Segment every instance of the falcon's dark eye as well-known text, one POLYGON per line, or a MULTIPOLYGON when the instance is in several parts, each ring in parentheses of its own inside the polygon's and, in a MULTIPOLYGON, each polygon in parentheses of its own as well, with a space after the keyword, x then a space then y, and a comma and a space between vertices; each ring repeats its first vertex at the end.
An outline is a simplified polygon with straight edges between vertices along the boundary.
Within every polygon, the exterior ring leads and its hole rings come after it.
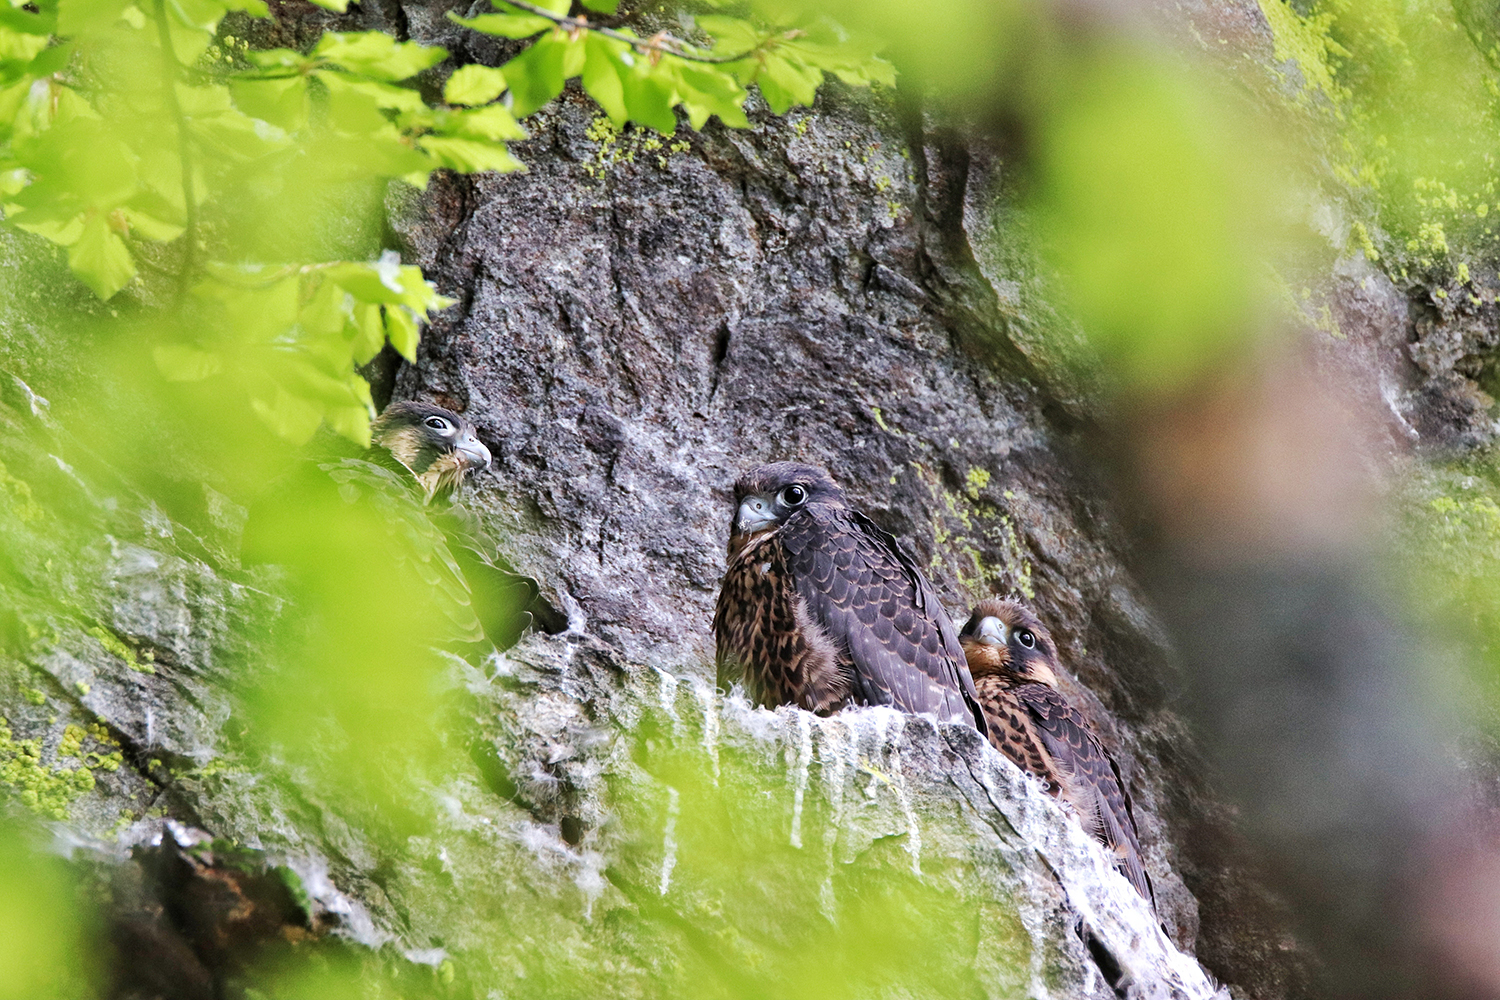
POLYGON ((440 432, 446 433, 451 430, 451 426, 448 420, 442 417, 434 415, 427 418, 424 422, 426 426, 440 432))
POLYGON ((1035 637, 1031 631, 1023 629, 1017 632, 1016 636, 1021 645, 1028 649, 1035 648, 1036 644, 1035 637))
POLYGON ((807 500, 807 494, 805 488, 799 485, 794 484, 785 488, 782 492, 780 498, 782 503, 788 507, 796 507, 801 505, 807 500))

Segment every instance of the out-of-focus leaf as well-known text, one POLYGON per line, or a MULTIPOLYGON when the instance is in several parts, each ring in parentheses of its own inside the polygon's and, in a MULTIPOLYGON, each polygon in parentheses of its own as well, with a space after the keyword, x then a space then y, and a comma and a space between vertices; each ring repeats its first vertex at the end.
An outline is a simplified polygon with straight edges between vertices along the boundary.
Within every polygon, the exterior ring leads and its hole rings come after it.
POLYGON ((416 359, 416 352, 420 337, 418 324, 410 311, 404 306, 393 306, 385 309, 386 329, 391 345, 407 360, 414 363, 416 359))
POLYGON ((783 114, 794 104, 811 105, 815 99, 817 87, 821 82, 822 73, 794 63, 776 53, 766 53, 763 57, 762 71, 755 79, 773 112, 783 114))
POLYGON ((502 71, 495 68, 472 64, 458 68, 450 77, 444 86, 444 100, 451 104, 475 106, 490 103, 507 87, 502 71))
POLYGON ((294 444, 302 444, 311 438, 323 420, 323 409, 309 401, 295 396, 278 387, 271 399, 256 398, 251 400, 252 409, 276 434, 294 444))
POLYGON ((565 82, 564 63, 567 58, 569 44, 565 38, 558 38, 555 34, 538 40, 518 56, 506 63, 503 68, 514 99, 512 110, 517 117, 524 117, 543 107, 561 92, 565 82))
POLYGON ((584 41, 586 58, 580 79, 586 91, 600 106, 616 126, 622 126, 628 117, 620 74, 624 68, 619 56, 629 48, 624 43, 591 34, 584 41))
POLYGON ((405 80, 447 58, 447 50, 436 46, 425 46, 412 42, 400 43, 385 33, 372 31, 356 33, 326 32, 314 48, 312 55, 371 78, 392 82, 405 80))
POLYGON ((527 14, 483 14, 470 18, 464 18, 450 11, 447 16, 456 23, 485 34, 514 39, 528 38, 554 27, 554 22, 540 16, 527 14))
POLYGON ((95 213, 85 221, 79 239, 69 250, 69 268, 102 299, 107 300, 127 284, 136 272, 134 261, 122 238, 111 230, 107 217, 102 213, 95 213))
MULTIPOLYGON (((672 110, 674 91, 661 73, 643 73, 638 71, 622 77, 625 104, 631 119, 651 127, 664 134, 672 134, 676 127, 676 117, 672 110)), ((665 64, 659 64, 659 70, 665 64)))
POLYGON ((713 50, 716 55, 735 55, 747 52, 757 47, 763 40, 764 34, 751 23, 741 19, 717 15, 696 17, 696 25, 715 39, 713 50))
POLYGON ((153 348, 153 357, 163 376, 170 381, 198 381, 222 372, 224 365, 222 356, 190 345, 164 344, 153 348))
POLYGON ((425 136, 420 139, 421 147, 444 166, 467 173, 489 170, 501 172, 510 172, 524 169, 524 165, 511 154, 503 144, 449 136, 425 136))
POLYGON ((499 140, 511 139, 516 140, 525 139, 528 135, 511 114, 499 104, 459 113, 450 117, 445 130, 454 135, 480 139, 499 140))
POLYGON ((81 36, 111 28, 119 19, 131 0, 60 0, 57 13, 57 31, 66 36, 81 36))
POLYGON ((289 131, 295 131, 307 124, 310 108, 307 78, 300 76, 278 79, 234 79, 228 84, 236 106, 247 114, 289 131))
POLYGON ((612 15, 617 12, 619 4, 619 0, 580 0, 586 9, 605 14, 612 15))

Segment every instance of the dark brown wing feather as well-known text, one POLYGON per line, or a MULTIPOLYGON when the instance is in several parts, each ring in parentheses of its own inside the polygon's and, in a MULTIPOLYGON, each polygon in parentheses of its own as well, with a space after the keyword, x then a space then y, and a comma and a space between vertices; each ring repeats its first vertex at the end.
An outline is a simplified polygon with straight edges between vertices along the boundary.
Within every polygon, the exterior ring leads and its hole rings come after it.
POLYGON ((731 559, 717 602, 714 627, 716 637, 718 685, 726 691, 739 682, 752 702, 769 706, 791 704, 819 713, 831 712, 847 703, 851 680, 837 660, 834 647, 819 624, 812 620, 790 577, 787 554, 777 532, 750 543, 731 559))
POLYGON ((824 630, 852 681, 851 698, 858 703, 889 705, 906 712, 934 714, 941 721, 971 724, 985 732, 983 717, 957 634, 927 581, 894 539, 857 513, 838 508, 811 506, 790 517, 777 534, 785 548, 792 583, 814 621, 824 630))
POLYGON ((1141 859, 1141 851, 1128 797, 1117 768, 1082 714, 1051 687, 1034 683, 1015 686, 1011 694, 1029 717, 1030 723, 1051 760, 1051 770, 1055 772, 1064 797, 1075 806, 1087 831, 1113 852, 1117 867, 1147 900, 1153 900, 1152 888, 1141 859))

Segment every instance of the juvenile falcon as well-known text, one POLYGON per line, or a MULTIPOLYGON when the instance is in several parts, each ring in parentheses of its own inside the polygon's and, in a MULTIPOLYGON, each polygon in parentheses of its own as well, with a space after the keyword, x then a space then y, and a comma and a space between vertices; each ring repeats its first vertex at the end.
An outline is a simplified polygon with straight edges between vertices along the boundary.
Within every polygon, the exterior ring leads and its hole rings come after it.
POLYGON ((408 470, 423 490, 431 518, 443 532, 450 552, 458 564, 472 596, 472 606, 488 640, 502 651, 514 645, 533 622, 533 613, 527 609, 537 604, 538 588, 533 580, 514 571, 499 554, 498 547, 469 510, 450 501, 472 471, 488 468, 492 457, 487 447, 479 440, 473 423, 456 413, 429 403, 409 400, 393 402, 384 409, 371 428, 372 447, 366 458, 389 465, 386 454, 408 470))
POLYGON ((1145 871, 1129 798, 1117 768, 1085 717, 1057 690, 1057 649, 1049 632, 1031 610, 1017 601, 990 599, 977 604, 959 635, 988 723, 991 743, 1022 769, 1042 779, 1050 791, 1072 804, 1085 830, 1109 849, 1119 869, 1145 899, 1154 902, 1150 879, 1145 871))
POLYGON ((719 685, 726 690, 740 682, 751 699, 765 706, 790 704, 825 715, 846 705, 885 705, 945 722, 969 724, 985 732, 984 717, 954 627, 916 563, 891 536, 846 503, 843 493, 823 469, 793 463, 774 463, 753 470, 736 482, 726 572, 714 617, 719 685))
MULTIPOLYGON (((390 404, 371 426, 372 447, 357 457, 328 456, 307 464, 280 482, 251 510, 242 548, 245 561, 297 564, 336 540, 329 536, 308 538, 325 521, 349 523, 356 506, 383 524, 390 535, 390 558, 403 561, 445 598, 441 602, 464 641, 488 642, 502 650, 514 645, 533 621, 528 606, 538 604, 536 583, 507 566, 473 514, 451 501, 471 471, 487 467, 492 457, 468 420, 449 410, 423 402, 401 401, 390 404)), ((358 561, 330 555, 334 561, 358 561)))

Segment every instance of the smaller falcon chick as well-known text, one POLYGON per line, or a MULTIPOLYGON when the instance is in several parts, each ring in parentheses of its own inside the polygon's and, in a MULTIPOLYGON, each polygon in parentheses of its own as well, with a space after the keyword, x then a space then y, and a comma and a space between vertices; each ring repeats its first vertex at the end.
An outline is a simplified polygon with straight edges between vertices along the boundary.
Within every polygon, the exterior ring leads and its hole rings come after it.
POLYGON ((391 403, 378 417, 371 427, 372 445, 385 450, 412 474, 423 487, 427 501, 448 496, 461 485, 471 470, 487 468, 492 460, 489 450, 478 438, 473 423, 455 413, 432 404, 409 400, 391 403))
POLYGON ((1129 797, 1116 765, 1082 713, 1069 704, 1058 689, 1056 647, 1050 633, 1031 610, 1017 601, 992 599, 978 603, 959 635, 988 723, 991 743, 1019 767, 1043 780, 1051 792, 1072 804, 1085 830, 1110 850, 1116 866, 1144 898, 1154 903, 1150 881, 1143 864, 1129 797))

